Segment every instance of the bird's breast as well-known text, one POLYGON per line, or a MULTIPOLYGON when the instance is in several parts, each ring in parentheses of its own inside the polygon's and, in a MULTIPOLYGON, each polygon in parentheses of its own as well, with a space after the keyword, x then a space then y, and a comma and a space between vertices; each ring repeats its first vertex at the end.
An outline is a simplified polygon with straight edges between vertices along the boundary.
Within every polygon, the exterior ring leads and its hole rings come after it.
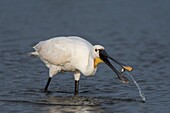
POLYGON ((69 63, 67 63, 61 66, 59 67, 61 67, 61 71, 66 71, 75 72, 73 71, 77 70, 75 66, 69 63))

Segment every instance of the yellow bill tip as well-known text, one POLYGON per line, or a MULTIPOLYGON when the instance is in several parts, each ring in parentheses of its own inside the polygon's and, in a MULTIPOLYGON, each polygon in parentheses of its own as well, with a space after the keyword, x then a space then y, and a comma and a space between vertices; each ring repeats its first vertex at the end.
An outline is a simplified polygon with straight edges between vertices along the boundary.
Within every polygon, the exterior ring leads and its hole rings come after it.
POLYGON ((123 66, 124 69, 128 71, 132 71, 134 69, 132 67, 128 66, 123 66))

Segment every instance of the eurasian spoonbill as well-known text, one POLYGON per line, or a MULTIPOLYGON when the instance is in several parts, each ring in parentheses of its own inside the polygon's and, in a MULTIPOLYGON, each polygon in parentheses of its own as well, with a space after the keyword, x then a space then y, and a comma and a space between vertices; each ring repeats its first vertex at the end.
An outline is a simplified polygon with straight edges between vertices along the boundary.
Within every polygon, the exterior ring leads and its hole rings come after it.
POLYGON ((100 45, 94 45, 94 47, 91 43, 80 37, 74 36, 69 36, 67 37, 57 37, 49 39, 50 40, 40 41, 38 44, 34 46, 35 52, 31 52, 30 54, 34 56, 38 56, 45 64, 49 69, 49 77, 44 90, 47 91, 49 85, 52 77, 58 73, 61 72, 72 72, 74 73, 75 85, 75 90, 74 94, 77 95, 78 93, 80 75, 82 74, 86 76, 89 76, 94 75, 97 69, 98 64, 102 62, 106 63, 116 74, 121 81, 127 84, 128 80, 126 77, 122 76, 120 72, 114 68, 108 59, 112 60, 121 66, 123 70, 126 70, 131 71, 132 67, 124 65, 115 60, 106 53, 104 47, 100 45))

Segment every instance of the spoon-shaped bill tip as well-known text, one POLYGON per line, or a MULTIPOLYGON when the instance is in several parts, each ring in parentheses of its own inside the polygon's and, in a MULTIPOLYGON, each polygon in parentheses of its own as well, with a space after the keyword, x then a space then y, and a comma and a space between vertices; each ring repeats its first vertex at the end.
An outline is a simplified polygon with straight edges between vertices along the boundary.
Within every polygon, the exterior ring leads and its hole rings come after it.
POLYGON ((128 66, 123 66, 124 69, 128 71, 132 71, 134 69, 132 67, 128 66))

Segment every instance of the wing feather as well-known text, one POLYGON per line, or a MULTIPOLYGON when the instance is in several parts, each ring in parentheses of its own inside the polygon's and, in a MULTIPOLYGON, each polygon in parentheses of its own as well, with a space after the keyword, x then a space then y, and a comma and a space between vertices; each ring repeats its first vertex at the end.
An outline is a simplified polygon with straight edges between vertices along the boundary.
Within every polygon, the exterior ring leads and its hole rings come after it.
POLYGON ((83 68, 88 65, 88 61, 89 53, 92 47, 93 47, 92 44, 85 40, 79 37, 74 36, 70 36, 68 37, 58 37, 54 38, 44 41, 39 42, 38 44, 33 47, 35 50, 39 55, 42 60, 48 65, 48 63, 59 66, 62 66, 68 63, 74 67, 77 67, 77 69, 82 68, 83 68))
POLYGON ((50 39, 52 40, 43 41, 39 42, 35 47, 34 45, 34 50, 35 48, 36 52, 38 52, 40 57, 44 60, 51 64, 58 65, 60 65, 65 64, 65 63, 70 61, 71 56, 71 52, 67 46, 66 47, 67 42, 61 42, 60 40, 56 40, 52 39, 54 40, 50 39))

